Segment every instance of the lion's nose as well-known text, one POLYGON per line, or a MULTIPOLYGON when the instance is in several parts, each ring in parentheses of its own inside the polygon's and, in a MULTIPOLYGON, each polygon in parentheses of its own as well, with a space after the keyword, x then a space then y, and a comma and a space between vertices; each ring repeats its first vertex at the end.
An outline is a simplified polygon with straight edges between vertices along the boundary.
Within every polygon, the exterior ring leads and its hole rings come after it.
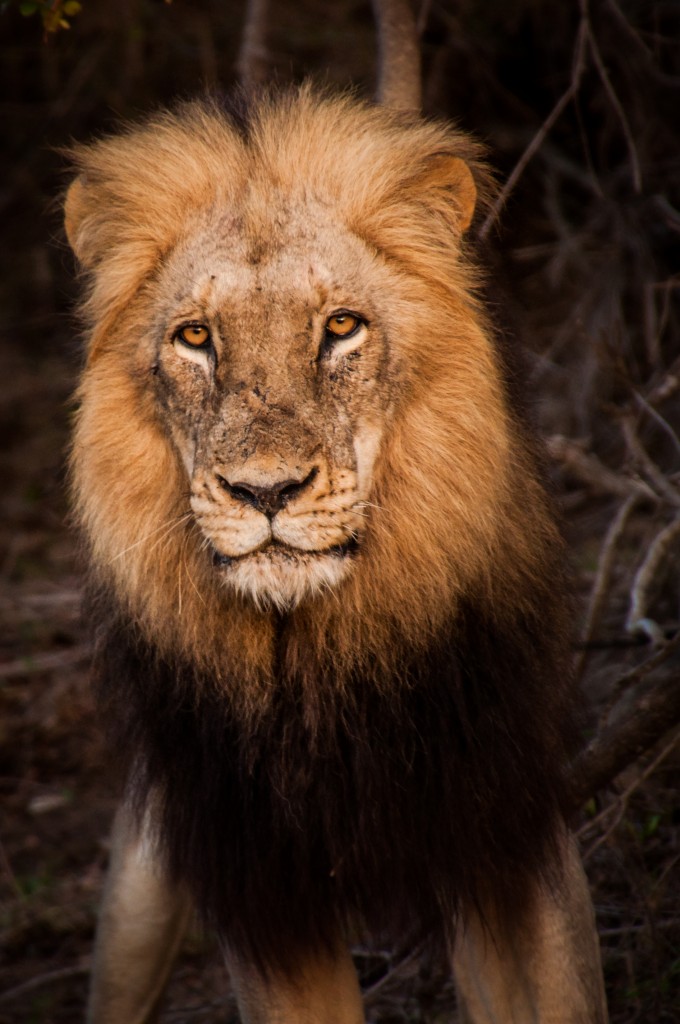
POLYGON ((229 480, 218 474, 217 477, 219 485, 233 498, 245 504, 250 505, 269 518, 273 518, 287 503, 296 497, 312 483, 318 472, 317 468, 313 468, 307 475, 302 478, 296 479, 288 478, 263 485, 244 480, 229 480))

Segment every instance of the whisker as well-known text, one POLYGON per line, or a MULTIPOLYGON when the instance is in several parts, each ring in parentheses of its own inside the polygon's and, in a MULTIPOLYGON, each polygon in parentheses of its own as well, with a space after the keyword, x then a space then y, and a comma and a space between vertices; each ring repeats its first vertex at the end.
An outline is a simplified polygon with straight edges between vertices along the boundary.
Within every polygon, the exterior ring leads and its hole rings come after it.
POLYGON ((185 564, 185 569, 187 577, 197 596, 205 608, 208 608, 207 603, 198 588, 187 565, 185 564))
POLYGON ((159 542, 163 540, 171 531, 192 517, 192 512, 189 511, 182 514, 178 517, 174 517, 166 521, 121 551, 111 559, 110 564, 114 562, 136 548, 145 543, 161 531, 165 530, 167 532, 161 537, 159 542))
POLYGON ((189 513, 182 519, 181 519, 166 530, 166 532, 156 540, 149 550, 152 552, 172 533, 174 529, 183 524, 191 513, 189 513))
POLYGON ((181 619, 183 606, 182 597, 183 592, 182 583, 182 569, 187 572, 185 555, 190 533, 186 532, 180 551, 180 557, 178 561, 177 576, 178 615, 181 619))

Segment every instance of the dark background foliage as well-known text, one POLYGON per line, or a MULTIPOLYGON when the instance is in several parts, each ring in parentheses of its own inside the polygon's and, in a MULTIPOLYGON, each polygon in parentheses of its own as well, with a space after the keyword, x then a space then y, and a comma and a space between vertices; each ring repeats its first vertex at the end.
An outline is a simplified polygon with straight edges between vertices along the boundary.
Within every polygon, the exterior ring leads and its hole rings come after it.
MULTIPOLYGON (((670 0, 484 0, 424 0, 422 15, 426 112, 453 118, 486 142, 507 202, 476 233, 490 271, 486 294, 497 320, 526 355, 528 395, 548 448, 550 469, 572 551, 579 613, 574 623, 574 657, 589 724, 579 836, 594 890, 613 1022, 667 1024, 680 1018, 680 812, 678 808, 678 553, 680 549, 680 340, 678 294, 680 211, 680 5, 670 0)), ((115 792, 92 713, 74 542, 67 528, 63 465, 72 390, 81 357, 76 317, 74 267, 62 233, 58 199, 66 181, 60 147, 95 136, 161 104, 208 89, 230 89, 243 19, 241 5, 228 1, 84 0, 83 5, 4 3, 0 21, 3 163, 0 184, 1 431, 0 550, 0 791, 3 797, 0 866, 0 1022, 66 1022, 81 1017, 95 911, 106 862, 106 834, 115 792), (49 20, 58 7, 69 29, 49 20)), ((324 81, 370 93, 374 76, 374 32, 368 0, 283 0, 272 4, 270 43, 272 74, 283 83, 313 73, 324 81)), ((356 951, 372 1021, 436 1023, 453 1019, 454 996, 441 968, 413 951, 356 951)), ((188 941, 169 993, 163 1021, 234 1020, 233 1004, 211 939, 196 932, 188 941)), ((351 160, 352 138, 339 140, 339 158, 351 160)))

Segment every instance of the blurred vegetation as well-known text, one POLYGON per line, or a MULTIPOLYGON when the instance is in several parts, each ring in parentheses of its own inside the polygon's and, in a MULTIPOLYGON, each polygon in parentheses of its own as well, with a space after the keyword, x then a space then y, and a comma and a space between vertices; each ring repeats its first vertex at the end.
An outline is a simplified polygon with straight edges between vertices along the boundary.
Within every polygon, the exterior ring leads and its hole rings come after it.
MULTIPOLYGON (((590 736, 678 679, 680 508, 680 244, 680 5, 672 0, 515 0, 423 0, 423 42, 426 113, 451 118, 486 142, 501 185, 512 184, 492 221, 477 225, 477 240, 489 268, 487 299, 500 327, 525 354, 529 398, 548 447, 548 466, 573 552, 578 603, 575 656, 590 736)), ((0 4, 0 97, 5 155, 0 204, 5 243, 0 249, 2 480, 1 509, 0 770, 4 817, 0 861, 0 1024, 40 1021, 62 1024, 81 1015, 94 914, 106 858, 106 821, 114 800, 87 689, 87 643, 78 621, 79 586, 73 542, 64 522, 63 463, 69 399, 80 359, 73 262, 64 242, 58 200, 66 180, 62 148, 180 97, 231 88, 243 17, 242 5, 221 0, 86 0, 82 3, 46 2, 0 4)), ((581 840, 595 894, 613 1024, 671 1024, 680 1018, 680 836, 678 727, 671 719, 588 800, 582 813, 581 840)), ((270 42, 272 77, 284 83, 311 73, 334 85, 372 91, 375 45, 369 0, 282 0, 273 4, 270 42)), ((372 1020, 384 1023, 450 1021, 454 996, 439 967, 412 955, 359 953, 372 1020)), ((175 976, 164 1020, 234 1020, 217 957, 209 942, 194 937, 175 976)))
POLYGON ((82 4, 75 0, 4 0, 0 5, 0 14, 4 13, 13 3, 17 6, 20 14, 25 17, 40 16, 45 34, 57 32, 61 30, 70 28, 70 20, 78 14, 82 8, 82 4))

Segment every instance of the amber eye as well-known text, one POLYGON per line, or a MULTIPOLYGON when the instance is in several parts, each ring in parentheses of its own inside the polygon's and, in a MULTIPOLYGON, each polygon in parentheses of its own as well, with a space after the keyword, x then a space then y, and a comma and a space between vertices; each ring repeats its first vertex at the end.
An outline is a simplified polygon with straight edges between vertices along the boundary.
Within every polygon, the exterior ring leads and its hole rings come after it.
POLYGON ((358 317, 350 313, 339 312, 331 316, 327 321, 325 327, 326 331, 331 337, 340 338, 344 338, 350 336, 358 329, 362 322, 358 317))
POLYGON ((176 338, 191 347, 198 348, 207 345, 210 341, 210 332, 204 325, 196 324, 192 324, 182 328, 176 333, 176 338))

